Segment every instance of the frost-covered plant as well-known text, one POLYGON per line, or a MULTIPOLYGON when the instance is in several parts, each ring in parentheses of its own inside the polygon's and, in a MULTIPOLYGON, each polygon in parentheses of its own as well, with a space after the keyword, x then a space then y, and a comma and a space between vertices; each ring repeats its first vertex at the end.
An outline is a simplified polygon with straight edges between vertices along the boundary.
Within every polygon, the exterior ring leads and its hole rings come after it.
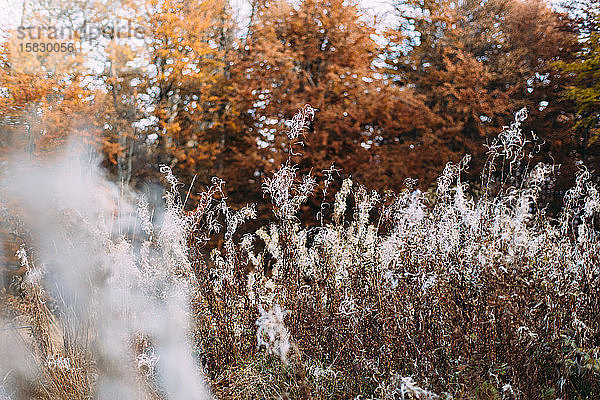
POLYGON ((256 322, 257 328, 257 339, 258 347, 264 346, 269 352, 278 356, 284 363, 288 363, 288 354, 291 348, 290 341, 290 335, 284 324, 284 319, 288 311, 282 310, 279 305, 275 304, 271 309, 266 310, 259 304, 259 311, 260 315, 256 322))
POLYGON ((315 109, 308 104, 306 104, 299 112, 295 114, 289 122, 290 128, 287 133, 288 138, 291 140, 295 140, 304 133, 306 129, 308 129, 315 116, 316 109, 315 109))
POLYGON ((407 400, 411 399, 420 400, 433 400, 441 398, 437 394, 419 387, 412 377, 402 377, 396 374, 394 374, 387 383, 380 388, 382 399, 398 399, 407 400))
MULTIPOLYGON (((23 398, 25 390, 32 390, 42 398, 150 398, 152 392, 158 391, 171 398, 210 398, 201 369, 191 356, 191 306, 197 299, 197 281, 188 256, 187 240, 196 216, 184 214, 175 179, 170 170, 162 168, 171 187, 165 194, 166 205, 159 224, 151 221, 147 202, 141 197, 135 206, 134 194, 120 192, 77 152, 73 151, 42 166, 14 166, 2 184, 6 194, 18 207, 13 210, 31 233, 32 240, 22 246, 16 254, 26 272, 19 289, 22 298, 15 300, 15 311, 34 328, 21 343, 33 356, 25 368, 22 359, 10 357, 16 350, 7 351, 7 341, 0 339, 0 371, 6 379, 1 384, 17 398, 23 398), (157 355, 153 358, 145 350, 132 345, 141 335, 150 339, 157 355), (142 363, 148 371, 157 370, 148 380, 140 380, 138 367, 142 363)), ((3 333, 19 332, 19 324, 12 321, 3 333)))
MULTIPOLYGON (((225 307, 240 321, 246 321, 244 337, 269 349, 276 345, 278 338, 289 338, 310 365, 326 365, 336 383, 347 373, 345 393, 364 394, 348 382, 369 382, 374 387, 389 388, 397 398, 436 398, 433 392, 419 388, 411 378, 400 379, 395 371, 404 371, 438 392, 460 397, 488 384, 489 376, 495 376, 494 388, 504 396, 535 396, 550 381, 557 392, 566 394, 598 388, 593 368, 558 343, 566 336, 581 348, 592 349, 599 344, 591 338, 600 328, 594 317, 598 288, 589 282, 599 283, 598 238, 594 221, 598 213, 598 190, 585 173, 579 176, 574 189, 566 193, 566 205, 558 221, 548 217, 539 201, 542 189, 555 172, 554 166, 544 164, 530 165, 536 146, 536 135, 526 135, 520 130, 527 110, 520 110, 513 121, 490 145, 481 194, 473 193, 461 177, 471 161, 468 155, 458 163, 447 163, 435 191, 421 192, 410 179, 402 193, 381 196, 346 178, 332 200, 325 198, 334 173, 324 174, 324 202, 332 201, 333 208, 321 206, 316 216, 317 226, 304 226, 297 213, 319 183, 311 178, 298 179, 298 168, 289 160, 263 183, 263 190, 271 199, 277 221, 244 236, 237 248, 236 270, 248 268, 247 274, 235 274, 229 292, 245 297, 246 311, 225 307), (587 372, 575 378, 571 361, 587 372), (256 323, 256 335, 250 336, 256 323)), ((313 385, 313 394, 322 389, 313 385)), ((220 301, 227 303, 226 292, 220 301)))
POLYGON ((263 191, 270 196, 273 202, 275 215, 282 220, 288 221, 294 219, 300 207, 308 198, 313 191, 316 185, 315 179, 309 175, 305 175, 300 182, 296 182, 296 166, 291 166, 288 162, 275 172, 271 178, 265 178, 263 185, 263 191))
MULTIPOLYGON (((257 215, 253 205, 234 210, 227 203, 224 182, 215 178, 191 212, 184 212, 177 180, 167 168, 162 168, 169 186, 165 213, 152 212, 144 198, 131 205, 115 222, 108 213, 90 213, 76 204, 98 204, 86 197, 61 208, 70 225, 59 233, 67 240, 33 251, 18 251, 25 273, 20 286, 30 310, 50 303, 56 292, 47 283, 56 273, 65 278, 65 287, 85 286, 84 304, 94 311, 86 329, 97 329, 100 339, 105 334, 98 321, 110 321, 112 337, 94 348, 106 363, 91 367, 58 346, 43 354, 68 358, 72 369, 51 368, 56 375, 89 369, 104 379, 114 379, 108 372, 126 370, 144 382, 144 391, 179 398, 176 389, 167 385, 170 371, 181 371, 176 357, 189 360, 188 344, 193 341, 194 354, 208 372, 217 392, 227 398, 243 392, 261 398, 258 388, 269 387, 264 397, 345 398, 420 398, 492 396, 504 398, 538 398, 542 392, 566 398, 591 398, 600 392, 599 353, 600 246, 597 222, 600 198, 590 172, 582 168, 557 220, 548 216, 540 199, 543 188, 556 171, 556 166, 532 163, 536 147, 535 136, 521 132, 527 112, 523 109, 490 145, 481 191, 473 190, 462 177, 471 159, 467 156, 457 163, 448 163, 432 191, 421 191, 411 179, 400 193, 378 194, 346 177, 337 193, 329 193, 338 171, 334 166, 323 172, 323 181, 301 174, 290 158, 262 184, 265 196, 270 199, 275 219, 252 231, 246 223, 257 215), (324 201, 309 224, 299 210, 320 187, 324 201), (151 321, 165 321, 185 334, 176 341, 151 321), (82 274, 55 269, 56 255, 81 268, 82 274), (118 356, 104 347, 111 342, 122 343, 118 356), (127 353, 130 363, 114 366, 127 353), (134 218, 141 229, 127 231, 134 218), (87 250, 81 257, 78 246, 87 250)), ((289 140, 297 139, 315 113, 305 108, 294 120, 289 140)), ((56 326, 48 307, 36 324, 56 326)), ((53 209, 42 208, 41 218, 56 215, 53 209)), ((99 387, 98 380, 90 379, 87 388, 99 387)), ((82 319, 90 316, 77 312, 68 315, 82 319)), ((79 310, 77 297, 68 304, 79 310)), ((44 226, 53 226, 54 220, 42 220, 44 226)), ((23 368, 19 376, 29 379, 23 368)))

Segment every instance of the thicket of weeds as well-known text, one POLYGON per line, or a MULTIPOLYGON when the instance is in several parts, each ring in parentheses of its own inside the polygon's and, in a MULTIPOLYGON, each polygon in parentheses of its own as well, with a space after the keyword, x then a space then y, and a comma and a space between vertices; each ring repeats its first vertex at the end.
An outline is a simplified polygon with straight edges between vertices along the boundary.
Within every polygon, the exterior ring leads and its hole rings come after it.
POLYGON ((98 191, 96 179, 53 199, 52 206, 40 206, 27 190, 8 191, 23 208, 21 220, 30 237, 18 254, 25 272, 2 296, 9 307, 4 316, 3 340, 2 387, 4 395, 19 398, 226 398, 344 398, 589 399, 600 396, 600 263, 596 219, 600 209, 600 195, 587 170, 582 168, 557 218, 548 217, 537 200, 556 169, 548 164, 530 165, 537 146, 535 137, 520 131, 527 112, 523 109, 489 146, 487 163, 477 195, 460 179, 470 160, 447 164, 435 190, 421 193, 409 179, 402 193, 381 195, 345 179, 336 193, 331 193, 337 170, 332 166, 321 183, 310 175, 299 176, 293 161, 293 146, 315 114, 308 105, 290 122, 290 159, 262 184, 273 211, 273 222, 251 233, 244 226, 256 213, 253 205, 235 211, 227 205, 224 182, 215 179, 192 212, 184 212, 179 183, 166 167, 163 171, 169 183, 164 211, 149 206, 143 197, 131 207, 123 196, 107 195, 118 202, 118 213, 90 194, 98 191), (325 199, 311 226, 301 224, 301 206, 319 191, 325 199), (51 215, 33 223, 27 215, 51 215))

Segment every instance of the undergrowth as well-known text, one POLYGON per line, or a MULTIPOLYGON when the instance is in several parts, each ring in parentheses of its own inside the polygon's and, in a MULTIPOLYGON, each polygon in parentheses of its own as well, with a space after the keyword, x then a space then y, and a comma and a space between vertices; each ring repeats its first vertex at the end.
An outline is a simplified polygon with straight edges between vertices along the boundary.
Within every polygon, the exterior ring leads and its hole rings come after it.
MULTIPOLYGON (((2 373, 1 392, 9 398, 203 398, 211 396, 236 399, 278 398, 479 399, 591 399, 600 396, 600 267, 597 223, 600 195, 588 171, 582 167, 557 219, 548 216, 538 200, 543 187, 556 171, 555 165, 531 164, 538 140, 520 129, 528 113, 523 109, 490 145, 480 190, 474 191, 460 179, 470 160, 447 164, 435 190, 421 192, 410 179, 401 193, 379 194, 345 178, 336 194, 328 193, 337 171, 332 166, 321 183, 311 175, 299 176, 291 143, 288 161, 262 184, 273 213, 272 222, 255 231, 245 230, 246 222, 256 217, 254 204, 233 211, 227 204, 225 182, 215 178, 193 211, 184 213, 179 183, 166 166, 162 170, 168 183, 164 207, 151 207, 142 195, 136 202, 106 187, 111 185, 94 172, 65 192, 62 171, 40 190, 23 189, 18 182, 47 180, 48 168, 5 183, 8 197, 20 206, 3 214, 21 220, 27 235, 17 235, 23 244, 18 253, 22 270, 3 293, 2 373), (311 224, 303 224, 302 207, 319 190, 325 202, 311 224), (38 202, 41 194, 50 194, 47 204, 38 202), (99 190, 107 199, 98 199, 99 190)), ((290 142, 303 135, 315 112, 308 105, 291 121, 290 142)))

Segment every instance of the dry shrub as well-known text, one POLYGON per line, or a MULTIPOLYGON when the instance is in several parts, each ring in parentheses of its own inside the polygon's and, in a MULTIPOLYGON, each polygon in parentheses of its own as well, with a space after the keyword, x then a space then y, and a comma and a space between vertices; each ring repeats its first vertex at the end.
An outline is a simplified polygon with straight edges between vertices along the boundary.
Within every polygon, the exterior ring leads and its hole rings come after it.
MULTIPOLYGON (((543 186, 556 170, 553 166, 529 164, 537 139, 520 131, 527 112, 523 109, 490 146, 480 192, 473 191, 460 179, 470 160, 447 164, 435 191, 421 192, 409 179, 403 192, 379 195, 345 178, 337 194, 326 193, 335 176, 335 167, 323 174, 328 179, 319 183, 311 175, 299 176, 292 157, 264 182, 263 190, 273 209, 273 221, 255 231, 245 231, 245 223, 257 216, 253 204, 236 211, 228 207, 223 181, 215 179, 192 212, 184 213, 178 183, 167 167, 162 170, 170 186, 160 223, 151 219, 152 211, 142 197, 135 218, 120 211, 114 225, 131 227, 123 233, 97 223, 81 209, 82 222, 58 230, 69 245, 45 261, 47 247, 32 245, 49 269, 60 257, 77 262, 86 288, 78 293, 97 311, 91 315, 80 311, 80 302, 59 297, 64 292, 47 289, 54 280, 32 280, 29 265, 22 284, 3 298, 13 306, 5 318, 14 323, 24 317, 33 328, 26 365, 10 363, 5 367, 12 377, 4 386, 5 393, 20 397, 53 398, 85 398, 99 395, 99 380, 134 389, 139 396, 153 398, 197 398, 210 395, 202 390, 178 391, 179 358, 191 369, 205 370, 217 398, 358 398, 411 399, 461 398, 486 399, 535 398, 591 398, 600 395, 600 262, 596 220, 600 207, 600 196, 587 171, 582 168, 558 218, 548 217, 538 200, 543 186), (303 225, 299 216, 303 205, 320 188, 325 201, 313 224, 303 225), (123 350, 117 357, 99 344, 109 344, 115 339, 123 350), (123 215, 136 219, 137 230, 124 223, 123 215), (66 358, 76 373, 61 369, 66 358), (171 328, 177 332, 175 344, 167 333, 171 328), (151 323, 158 318, 167 331, 151 323), (106 332, 99 324, 116 325, 106 332)), ((290 138, 301 136, 314 114, 308 105, 292 121, 290 138)), ((68 281, 74 276, 58 262, 57 275, 68 281)), ((47 220, 45 234, 52 234, 52 224, 62 227, 65 221, 47 220)))
MULTIPOLYGON (((302 226, 297 213, 318 185, 311 176, 299 177, 291 158, 264 183, 265 196, 272 201, 275 221, 253 233, 231 235, 241 219, 228 209, 223 224, 230 227, 221 248, 211 251, 209 266, 197 269, 201 290, 211 306, 210 318, 197 320, 204 332, 198 336, 211 374, 230 377, 218 383, 231 398, 241 397, 227 387, 262 387, 255 368, 241 367, 262 358, 262 347, 286 363, 290 353, 301 355, 301 366, 292 365, 295 374, 303 379, 312 398, 368 396, 386 398, 422 397, 533 398, 554 394, 566 398, 587 398, 599 394, 599 283, 598 236, 594 224, 600 205, 598 191, 583 168, 573 189, 568 192, 559 218, 549 218, 538 201, 543 186, 555 172, 553 165, 529 165, 530 155, 537 149, 536 137, 525 135, 519 127, 528 114, 523 109, 490 146, 481 192, 475 196, 461 180, 461 173, 468 167, 469 157, 457 164, 448 163, 435 191, 424 193, 415 189, 409 180, 403 193, 380 195, 346 179, 333 199, 329 215, 317 215, 318 227, 302 226), (422 392, 408 393, 409 383, 425 388, 422 392), (261 335, 265 330, 270 332, 266 340, 261 335)), ((297 395, 298 379, 284 386, 286 374, 280 374, 273 387, 281 397, 297 395)), ((301 131, 303 112, 295 120, 301 131)), ((268 367, 261 378, 273 377, 268 367)))

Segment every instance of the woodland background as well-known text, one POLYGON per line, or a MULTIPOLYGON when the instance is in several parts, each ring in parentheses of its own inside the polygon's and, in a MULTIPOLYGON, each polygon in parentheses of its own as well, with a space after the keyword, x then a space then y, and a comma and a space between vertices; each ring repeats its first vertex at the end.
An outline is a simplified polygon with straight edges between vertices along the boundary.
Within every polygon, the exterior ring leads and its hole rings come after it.
MULTIPOLYGON (((457 161, 466 153, 481 161, 487 141, 512 119, 512 113, 524 106, 531 112, 524 129, 533 131, 540 139, 539 159, 562 165, 548 199, 561 198, 562 182, 570 182, 578 163, 597 170, 600 90, 599 5, 593 0, 571 1, 553 8, 542 0, 500 0, 478 1, 415 0, 393 1, 394 11, 383 25, 371 20, 355 2, 338 0, 276 1, 253 0, 249 18, 239 23, 227 0, 184 1, 180 0, 86 1, 37 0, 24 2, 21 26, 79 27, 84 21, 100 29, 95 41, 74 40, 75 53, 20 53, 18 33, 7 31, 0 49, 0 149, 2 158, 24 148, 33 157, 46 156, 72 135, 85 137, 107 156, 104 164, 117 181, 137 188, 159 179, 159 164, 169 165, 188 189, 194 177, 196 187, 206 187, 214 175, 226 180, 231 202, 241 205, 261 199, 261 179, 289 156, 280 134, 295 111, 307 103, 319 110, 304 144, 302 168, 319 173, 334 163, 344 174, 374 189, 400 190, 406 177, 416 178, 420 187, 428 189, 448 161, 457 161), (144 33, 142 40, 114 35, 115 23, 132 25, 144 33)), ((481 164, 472 164, 468 177, 478 183, 481 164)))

